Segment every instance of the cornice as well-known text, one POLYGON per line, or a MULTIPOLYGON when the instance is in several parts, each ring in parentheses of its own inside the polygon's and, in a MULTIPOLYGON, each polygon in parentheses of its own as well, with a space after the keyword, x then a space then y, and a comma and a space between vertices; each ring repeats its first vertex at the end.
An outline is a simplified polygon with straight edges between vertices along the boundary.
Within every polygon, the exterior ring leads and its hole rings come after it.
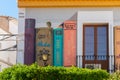
POLYGON ((57 7, 55 8, 64 7, 120 7, 120 0, 18 0, 18 7, 21 8, 49 8, 47 7, 52 8, 53 6, 53 8, 57 7))

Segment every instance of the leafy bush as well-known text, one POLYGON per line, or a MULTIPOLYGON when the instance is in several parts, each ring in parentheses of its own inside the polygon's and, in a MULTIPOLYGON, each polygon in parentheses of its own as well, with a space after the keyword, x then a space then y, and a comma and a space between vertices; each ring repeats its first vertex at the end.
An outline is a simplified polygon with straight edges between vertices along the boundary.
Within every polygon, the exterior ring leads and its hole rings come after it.
POLYGON ((120 80, 120 71, 116 71, 115 73, 111 74, 108 80, 120 80))
POLYGON ((101 80, 108 79, 109 75, 109 73, 108 73, 104 70, 97 69, 93 70, 80 68, 74 67, 67 68, 63 67, 55 67, 49 66, 45 67, 41 67, 36 64, 34 64, 30 66, 17 64, 18 65, 15 65, 11 67, 4 69, 0 74, 0 80, 101 80))

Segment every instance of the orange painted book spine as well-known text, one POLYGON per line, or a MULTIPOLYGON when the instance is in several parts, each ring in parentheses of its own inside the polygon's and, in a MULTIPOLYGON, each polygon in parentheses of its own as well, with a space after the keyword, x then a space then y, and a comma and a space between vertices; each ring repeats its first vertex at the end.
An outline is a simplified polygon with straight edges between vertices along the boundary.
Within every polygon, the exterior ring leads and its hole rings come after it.
POLYGON ((64 66, 68 67, 72 66, 76 66, 76 30, 77 32, 76 27, 76 21, 65 21, 64 24, 64 39, 63 37, 64 41, 64 50, 63 48, 64 52, 64 64, 63 62, 64 66))
POLYGON ((116 26, 114 29, 114 33, 115 41, 114 39, 115 43, 114 42, 115 49, 115 68, 116 70, 120 70, 120 26, 116 26))

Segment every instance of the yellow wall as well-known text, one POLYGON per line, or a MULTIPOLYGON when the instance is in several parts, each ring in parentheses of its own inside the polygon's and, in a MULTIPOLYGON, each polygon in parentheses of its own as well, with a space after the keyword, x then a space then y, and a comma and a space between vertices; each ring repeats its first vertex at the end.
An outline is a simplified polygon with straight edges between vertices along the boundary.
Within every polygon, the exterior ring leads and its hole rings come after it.
POLYGON ((55 7, 53 8, 58 7, 120 7, 120 0, 18 0, 18 7, 21 8, 43 8, 47 7, 45 8, 52 7, 50 8, 55 7))

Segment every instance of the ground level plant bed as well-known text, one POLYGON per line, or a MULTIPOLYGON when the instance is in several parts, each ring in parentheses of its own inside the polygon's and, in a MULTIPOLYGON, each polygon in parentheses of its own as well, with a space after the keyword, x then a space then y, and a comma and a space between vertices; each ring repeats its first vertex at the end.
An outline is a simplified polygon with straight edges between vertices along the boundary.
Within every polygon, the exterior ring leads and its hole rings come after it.
POLYGON ((104 70, 96 69, 93 70, 80 68, 74 67, 67 68, 63 67, 55 67, 49 66, 45 67, 41 67, 36 64, 34 64, 30 66, 17 64, 18 65, 15 65, 11 67, 7 68, 0 73, 0 80, 107 80, 109 78, 110 74, 104 70))

